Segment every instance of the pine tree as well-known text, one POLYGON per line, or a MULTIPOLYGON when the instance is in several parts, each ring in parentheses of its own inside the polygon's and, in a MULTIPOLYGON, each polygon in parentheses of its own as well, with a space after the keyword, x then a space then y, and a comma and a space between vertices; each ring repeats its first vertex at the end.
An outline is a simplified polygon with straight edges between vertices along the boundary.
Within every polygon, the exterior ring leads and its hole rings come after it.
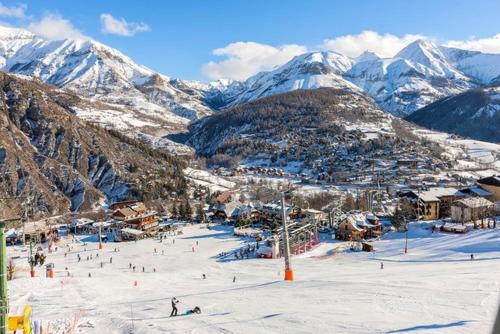
POLYGON ((193 211, 188 200, 187 199, 184 205, 185 215, 185 216, 184 220, 188 221, 191 220, 193 211))
POLYGON ((395 209, 394 213, 392 217, 391 222, 394 227, 398 229, 404 224, 404 217, 403 212, 398 204, 395 209))
POLYGON ((342 210, 345 211, 350 211, 355 209, 356 204, 354 200, 352 195, 349 193, 346 197, 342 206, 342 210))
POLYGON ((197 208, 197 222, 201 224, 205 222, 206 218, 205 212, 204 212, 202 203, 200 203, 197 208))
POLYGON ((186 217, 186 212, 185 208, 184 203, 180 203, 179 206, 179 219, 182 220, 187 220, 185 219, 186 217))
POLYGON ((179 215, 178 210, 175 204, 176 203, 174 203, 171 210, 171 218, 174 219, 178 219, 179 215))

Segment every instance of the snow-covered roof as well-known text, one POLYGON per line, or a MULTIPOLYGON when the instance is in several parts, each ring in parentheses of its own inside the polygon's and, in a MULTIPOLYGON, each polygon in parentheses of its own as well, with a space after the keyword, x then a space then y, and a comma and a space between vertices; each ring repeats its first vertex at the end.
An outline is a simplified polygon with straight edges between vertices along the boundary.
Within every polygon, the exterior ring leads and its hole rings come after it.
POLYGON ((130 234, 133 235, 141 235, 145 232, 136 229, 128 228, 123 228, 120 230, 124 233, 130 234))
POLYGON ((27 222, 23 225, 23 230, 25 234, 30 234, 47 231, 49 228, 48 224, 46 221, 42 220, 43 221, 27 222))
POLYGON ((464 194, 454 188, 440 187, 434 187, 427 190, 420 192, 419 196, 422 201, 427 202, 440 201, 440 198, 443 197, 453 196, 458 197, 464 197, 464 194))
POLYGON ((371 223, 379 219, 372 213, 367 211, 365 212, 356 212, 349 215, 345 218, 345 221, 352 225, 353 229, 360 231, 364 229, 365 228, 372 228, 376 226, 378 226, 371 223))
POLYGON ((483 207, 492 206, 495 204, 490 201, 484 198, 480 197, 471 197, 467 198, 461 199, 455 202, 456 203, 461 204, 464 206, 471 208, 476 208, 483 207))
POLYGON ((76 218, 72 220, 70 224, 71 227, 79 226, 83 226, 89 224, 93 224, 94 222, 94 221, 88 218, 76 218))
POLYGON ((471 192, 477 195, 478 196, 484 197, 491 196, 492 194, 492 193, 478 186, 472 186, 465 189, 461 190, 461 192, 471 192))

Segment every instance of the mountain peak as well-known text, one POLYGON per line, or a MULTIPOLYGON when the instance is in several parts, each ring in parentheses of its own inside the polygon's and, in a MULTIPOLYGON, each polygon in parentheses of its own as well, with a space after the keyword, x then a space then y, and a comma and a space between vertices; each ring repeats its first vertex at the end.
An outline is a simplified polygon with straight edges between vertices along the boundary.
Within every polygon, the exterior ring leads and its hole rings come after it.
POLYGON ((31 39, 35 38, 35 34, 25 29, 12 27, 4 26, 0 25, 0 40, 9 40, 16 39, 14 40, 25 39, 31 39))
POLYGON ((362 53, 362 54, 355 58, 356 62, 360 62, 377 60, 381 58, 376 54, 376 53, 372 51, 367 50, 362 53))
POLYGON ((423 64, 427 65, 430 59, 435 59, 441 61, 446 61, 444 56, 437 45, 432 42, 428 40, 423 39, 419 39, 415 41, 407 45, 407 46, 397 53, 396 58, 401 58, 417 62, 423 64))

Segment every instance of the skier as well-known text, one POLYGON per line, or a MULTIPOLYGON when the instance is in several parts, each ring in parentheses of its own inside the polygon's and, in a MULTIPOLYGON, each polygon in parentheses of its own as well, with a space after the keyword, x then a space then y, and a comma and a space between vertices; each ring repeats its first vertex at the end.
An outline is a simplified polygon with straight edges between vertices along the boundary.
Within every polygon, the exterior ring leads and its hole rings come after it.
POLYGON ((206 275, 204 274, 202 274, 203 279, 206 279, 206 275))
POLYGON ((470 254, 470 259, 471 261, 474 260, 474 254, 470 254))
POLYGON ((197 306, 191 310, 188 310, 186 313, 187 315, 195 313, 195 314, 199 314, 201 313, 201 309, 197 306))
POLYGON ((380 269, 384 269, 384 265, 382 261, 380 264, 380 269))
POLYGON ((233 283, 237 282, 236 281, 236 276, 233 276, 233 283))
POLYGON ((130 262, 129 264, 129 269, 131 269, 132 268, 132 264, 130 262))
POLYGON ((171 301, 172 309, 172 311, 170 316, 172 317, 173 316, 177 316, 178 310, 176 305, 180 302, 174 297, 173 297, 171 301))
POLYGON ((110 257, 110 265, 112 262, 112 257, 110 257))

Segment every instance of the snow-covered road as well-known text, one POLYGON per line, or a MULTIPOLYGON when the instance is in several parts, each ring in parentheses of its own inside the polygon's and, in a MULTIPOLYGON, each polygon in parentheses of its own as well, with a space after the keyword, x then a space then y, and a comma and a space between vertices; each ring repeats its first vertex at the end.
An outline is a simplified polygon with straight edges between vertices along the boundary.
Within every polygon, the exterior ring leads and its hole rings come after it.
MULTIPOLYGON (((283 282, 283 261, 257 259, 220 261, 215 257, 218 253, 235 249, 245 244, 245 240, 234 237, 227 227, 216 227, 211 230, 194 226, 184 228, 184 235, 170 237, 161 243, 157 240, 106 244, 104 250, 98 251, 95 243, 73 244, 74 250, 65 257, 65 247, 48 256, 48 262, 55 262, 56 278, 47 279, 39 268, 33 280, 27 271, 17 272, 14 280, 8 283, 11 305, 27 303, 33 308, 33 319, 45 320, 62 327, 76 317, 79 323, 75 333, 430 333, 489 333, 500 295, 500 229, 474 231, 466 235, 433 234, 419 228, 410 229, 409 254, 403 255, 404 239, 402 234, 392 233, 375 243, 376 251, 372 253, 340 253, 330 256, 339 243, 325 242, 308 254, 292 259, 296 278, 295 282, 283 282), (174 295, 181 301, 180 312, 198 305, 203 314, 170 318, 170 300, 174 295), (82 262, 77 262, 77 251, 82 255, 82 262), (475 261, 470 261, 470 253, 475 253, 475 261), (384 270, 380 269, 380 262, 384 262, 384 270), (135 273, 128 265, 136 266, 135 273), (65 266, 71 272, 68 278, 65 266)), ((27 256, 21 249, 9 247, 9 255, 27 256)), ((27 269, 25 258, 17 261, 27 269)))

